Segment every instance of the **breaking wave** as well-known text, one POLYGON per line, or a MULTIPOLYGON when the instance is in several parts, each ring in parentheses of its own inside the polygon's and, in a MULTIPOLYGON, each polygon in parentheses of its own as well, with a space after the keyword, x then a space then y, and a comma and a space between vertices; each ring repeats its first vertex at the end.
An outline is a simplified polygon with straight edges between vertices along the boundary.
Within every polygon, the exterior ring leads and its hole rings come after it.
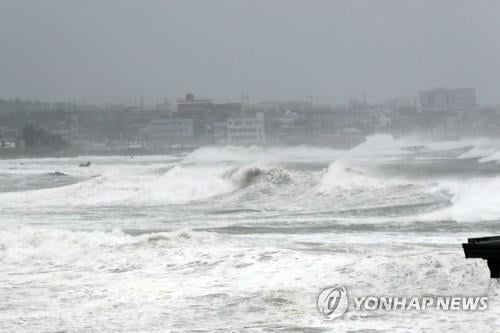
MULTIPOLYGON (((464 260, 459 244, 467 238, 486 233, 497 233, 500 216, 500 173, 496 162, 500 145, 483 141, 472 141, 436 143, 377 136, 349 151, 307 147, 272 148, 213 147, 196 150, 182 159, 170 157, 90 157, 92 167, 78 168, 79 159, 0 160, 0 246, 0 261, 3 271, 4 320, 0 324, 5 330, 52 331, 85 330, 91 327, 102 330, 151 331, 151 322, 158 331, 186 328, 196 331, 221 331, 230 317, 240 327, 287 331, 323 330, 324 324, 314 308, 314 296, 333 280, 348 286, 356 286, 360 294, 439 294, 482 293, 488 282, 487 266, 481 262, 464 260), (52 176, 55 171, 69 176, 52 176)), ((375 322, 346 320, 334 323, 342 330, 364 330, 382 323, 382 329, 409 327, 406 315, 375 322)), ((494 326, 498 310, 480 314, 494 326)), ((434 321, 443 327, 450 323, 448 311, 434 321)), ((459 324, 472 330, 477 322, 464 317, 459 324)), ((429 329, 429 320, 415 321, 423 329, 429 329)), ((383 318, 374 313, 371 319, 383 318)))
POLYGON ((364 211, 365 215, 372 212, 378 216, 392 217, 395 211, 405 211, 416 220, 425 220, 486 221, 500 219, 500 196, 497 190, 500 185, 500 171, 493 166, 481 169, 476 166, 487 163, 497 164, 500 144, 486 140, 466 140, 458 142, 416 142, 408 139, 396 140, 387 136, 375 136, 352 150, 342 152, 324 148, 301 147, 275 148, 249 147, 215 147, 198 149, 181 160, 168 158, 150 158, 122 161, 118 158, 93 161, 92 168, 78 168, 75 159, 52 160, 42 161, 42 175, 33 173, 36 163, 28 159, 22 162, 0 161, 0 176, 6 179, 0 191, 0 207, 11 209, 18 207, 68 207, 112 205, 125 205, 129 206, 190 204, 203 202, 224 205, 241 206, 248 211, 279 206, 314 212, 328 210, 336 212, 364 211), (31 183, 30 179, 44 180, 43 186, 31 183), (415 170, 423 172, 428 177, 415 177, 415 170), (48 176, 55 172, 64 173, 66 177, 48 176), (14 190, 6 185, 9 181, 19 187, 14 190), (468 169, 476 170, 476 175, 467 174, 468 169), (23 178, 25 186, 21 186, 17 178, 23 178), (440 172, 430 178, 434 169, 440 172))
POLYGON ((286 169, 279 167, 269 168, 247 167, 236 167, 226 172, 223 176, 224 178, 229 179, 234 183, 241 187, 249 186, 256 182, 261 181, 276 184, 289 183, 292 179, 290 173, 286 169))

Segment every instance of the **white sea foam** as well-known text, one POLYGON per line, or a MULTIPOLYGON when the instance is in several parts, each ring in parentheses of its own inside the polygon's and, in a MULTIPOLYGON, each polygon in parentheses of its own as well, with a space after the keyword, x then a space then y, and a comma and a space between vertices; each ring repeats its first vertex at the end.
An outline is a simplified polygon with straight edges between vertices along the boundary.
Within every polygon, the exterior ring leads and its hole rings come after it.
POLYGON ((249 147, 243 147, 227 146, 225 147, 211 147, 201 148, 191 153, 185 158, 185 162, 197 163, 218 162, 232 162, 247 163, 267 164, 279 162, 326 162, 331 161, 345 154, 345 151, 317 147, 301 146, 273 148, 267 148, 255 146, 249 147))
POLYGON ((450 206, 422 216, 423 220, 452 220, 462 222, 496 221, 500 219, 500 193, 498 189, 500 186, 500 177, 478 178, 465 181, 455 180, 457 181, 446 180, 442 181, 439 186, 444 190, 450 192, 452 205, 450 206))
POLYGON ((490 311, 472 315, 464 313, 391 313, 349 314, 332 324, 323 322, 315 307, 316 298, 321 289, 333 285, 345 285, 353 295, 481 294, 488 286, 487 266, 481 261, 465 260, 459 244, 468 237, 497 232, 494 221, 500 218, 499 176, 494 171, 472 176, 462 170, 429 178, 414 178, 411 172, 420 166, 412 157, 425 155, 427 168, 435 162, 463 165, 464 159, 495 160, 496 145, 485 142, 431 143, 408 139, 396 140, 387 136, 375 136, 350 152, 308 147, 272 148, 200 148, 179 162, 174 157, 134 158, 89 158, 93 164, 88 168, 78 168, 79 159, 25 159, 22 165, 15 161, 0 161, 0 173, 22 177, 26 174, 60 171, 79 177, 78 183, 59 187, 0 193, 0 296, 3 301, 0 311, 0 331, 86 331, 90 328, 103 331, 288 331, 331 330, 336 332, 375 329, 391 331, 426 330, 446 331, 449 327, 467 330, 495 331, 500 310, 494 307, 497 298, 492 298, 490 311), (397 161, 398 177, 383 167, 397 161), (458 156, 448 150, 474 146, 458 156))
MULTIPOLYGON (((327 237, 326 247, 319 251, 316 244, 325 242, 319 235, 299 238, 295 247, 290 236, 233 237, 189 230, 141 234, 134 236, 120 232, 86 232, 25 227, 0 229, 0 262, 4 268, 0 275, 5 284, 18 286, 9 294, 2 294, 10 316, 0 312, 0 329, 15 326, 14 315, 22 315, 29 319, 22 330, 85 329, 91 322, 94 327, 110 330, 126 327, 130 331, 165 331, 179 325, 184 330, 225 330, 230 317, 231 330, 241 330, 249 326, 266 330, 277 323, 290 329, 302 327, 363 328, 368 324, 379 325, 375 318, 369 317, 359 320, 349 314, 333 324, 322 321, 315 307, 315 297, 322 288, 334 284, 346 286, 353 295, 376 294, 420 295, 433 294, 483 294, 487 285, 487 268, 479 263, 465 261, 459 250, 451 243, 436 249, 434 244, 413 244, 402 241, 392 243, 391 236, 377 237, 367 234, 359 241, 327 237), (140 312, 140 321, 134 317, 140 312), (8 275, 5 270, 17 274, 8 275)), ((389 329, 407 325, 424 329, 429 323, 420 321, 414 313, 393 315, 378 326, 389 329)), ((426 320, 440 322, 449 316, 448 312, 426 314, 426 320)), ((493 308, 488 313, 478 314, 486 322, 499 313, 493 308)), ((454 320, 467 320, 466 313, 454 320)))
POLYGON ((371 176, 361 169, 355 167, 351 167, 346 163, 342 159, 331 164, 326 171, 325 174, 318 187, 318 191, 323 193, 327 192, 333 188, 340 188, 345 190, 356 189, 363 189, 368 190, 375 187, 387 187, 397 183, 394 181, 380 177, 371 176))

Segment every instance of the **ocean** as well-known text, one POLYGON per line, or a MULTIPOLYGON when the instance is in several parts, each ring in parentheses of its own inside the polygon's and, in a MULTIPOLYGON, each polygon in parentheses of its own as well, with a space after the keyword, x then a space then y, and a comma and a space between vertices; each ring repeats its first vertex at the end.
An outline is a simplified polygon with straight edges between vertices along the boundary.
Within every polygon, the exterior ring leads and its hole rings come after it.
POLYGON ((490 285, 488 267, 481 259, 465 259, 460 245, 470 237, 500 234, 500 142, 484 139, 438 142, 375 136, 349 151, 303 146, 275 148, 256 147, 205 147, 183 155, 52 158, 0 160, 0 332, 447 332, 497 332, 500 325, 500 310, 495 288, 490 285), (332 321, 324 321, 316 306, 317 296, 328 286, 344 286, 351 295, 423 296, 428 295, 489 295, 488 311, 351 311, 332 321), (78 167, 81 162, 91 161, 91 167, 78 167))

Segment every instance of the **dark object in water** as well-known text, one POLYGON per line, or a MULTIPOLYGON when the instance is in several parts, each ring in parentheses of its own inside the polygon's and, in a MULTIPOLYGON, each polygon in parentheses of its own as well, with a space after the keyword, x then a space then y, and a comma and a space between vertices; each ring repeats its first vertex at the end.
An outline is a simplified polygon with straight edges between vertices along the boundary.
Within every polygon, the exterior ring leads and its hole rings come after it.
POLYGON ((56 172, 58 171, 51 173, 49 173, 49 175, 54 176, 67 176, 67 174, 60 172, 56 172))
POLYGON ((91 166, 91 162, 89 161, 85 162, 83 162, 79 164, 79 167, 87 167, 91 166))
POLYGON ((496 279, 500 278, 500 236, 494 236, 490 237, 474 238, 469 238, 467 243, 462 244, 466 258, 481 258, 488 261, 487 262, 490 272, 490 277, 496 279))

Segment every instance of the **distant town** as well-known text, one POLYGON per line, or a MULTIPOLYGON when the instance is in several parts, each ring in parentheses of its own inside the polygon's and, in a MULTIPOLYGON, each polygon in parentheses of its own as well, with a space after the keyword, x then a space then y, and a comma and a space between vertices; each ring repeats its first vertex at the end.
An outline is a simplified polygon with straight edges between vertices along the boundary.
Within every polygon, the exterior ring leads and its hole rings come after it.
POLYGON ((0 99, 0 156, 48 155, 65 156, 84 154, 155 154, 196 148, 203 145, 316 145, 348 149, 361 143, 370 135, 386 133, 396 137, 415 135, 437 140, 454 140, 464 137, 500 137, 500 108, 478 105, 475 90, 471 88, 453 89, 441 88, 418 92, 418 97, 404 97, 391 99, 381 104, 370 104, 362 97, 342 106, 315 104, 312 98, 299 101, 250 102, 246 97, 237 102, 214 101, 210 99, 200 99, 190 92, 174 103, 167 102, 151 107, 144 107, 142 102, 137 105, 111 105, 99 106, 70 103, 48 103, 15 99, 0 99))

